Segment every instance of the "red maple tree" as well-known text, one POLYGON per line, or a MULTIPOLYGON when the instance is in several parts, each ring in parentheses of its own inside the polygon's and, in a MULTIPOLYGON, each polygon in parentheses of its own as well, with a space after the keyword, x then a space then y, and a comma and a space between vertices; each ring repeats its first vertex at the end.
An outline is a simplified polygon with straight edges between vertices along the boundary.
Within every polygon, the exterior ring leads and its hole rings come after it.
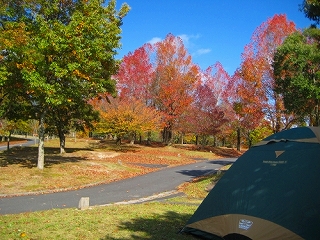
POLYGON ((271 18, 261 24, 254 32, 250 43, 245 47, 245 51, 243 55, 243 62, 241 66, 242 72, 252 72, 251 75, 255 75, 253 80, 257 83, 258 87, 262 89, 268 101, 268 105, 264 109, 267 118, 273 126, 274 132, 277 132, 284 128, 288 127, 288 123, 283 122, 291 117, 283 114, 284 106, 280 95, 273 90, 275 82, 273 72, 273 60, 276 49, 282 44, 285 38, 297 30, 294 23, 288 20, 285 14, 281 14, 279 15, 275 15, 271 18))
POLYGON ((122 98, 130 100, 139 99, 143 101, 147 105, 150 100, 150 87, 154 72, 152 65, 150 61, 150 54, 153 46, 150 44, 144 44, 143 46, 137 49, 132 53, 131 52, 123 58, 118 72, 115 76, 117 83, 117 88, 120 98, 122 98))

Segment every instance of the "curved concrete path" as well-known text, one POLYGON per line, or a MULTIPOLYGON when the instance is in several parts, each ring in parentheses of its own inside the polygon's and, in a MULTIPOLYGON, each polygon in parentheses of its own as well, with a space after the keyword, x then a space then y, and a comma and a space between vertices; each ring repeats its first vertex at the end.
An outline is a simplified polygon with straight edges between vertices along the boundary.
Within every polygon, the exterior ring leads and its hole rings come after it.
POLYGON ((160 197, 164 195, 159 193, 174 194, 176 187, 183 183, 191 180, 195 177, 200 176, 218 169, 222 166, 235 161, 237 158, 226 158, 222 159, 202 161, 192 164, 168 168, 164 168, 158 171, 128 179, 106 184, 70 191, 45 194, 35 195, 29 195, 14 197, 8 197, 0 198, 0 214, 12 214, 25 212, 29 212, 59 208, 77 208, 81 197, 89 197, 90 201, 90 206, 99 205, 103 205, 126 201, 139 200, 152 196, 157 197, 160 197))

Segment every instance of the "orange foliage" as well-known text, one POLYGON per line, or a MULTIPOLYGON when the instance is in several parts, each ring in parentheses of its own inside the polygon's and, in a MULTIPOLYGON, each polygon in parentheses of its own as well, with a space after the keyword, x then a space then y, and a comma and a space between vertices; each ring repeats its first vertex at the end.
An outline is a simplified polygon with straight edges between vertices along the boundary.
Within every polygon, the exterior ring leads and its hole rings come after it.
POLYGON ((142 133, 150 131, 157 130, 159 126, 160 118, 159 112, 157 112, 153 107, 148 107, 140 100, 132 100, 127 101, 123 99, 108 97, 107 99, 103 97, 99 99, 95 99, 89 102, 94 108, 100 112, 101 120, 97 127, 98 132, 115 134, 118 136, 122 136, 127 134, 132 135, 138 133, 142 133))
POLYGON ((165 115, 165 122, 169 125, 171 125, 173 120, 183 113, 193 100, 192 93, 200 82, 199 67, 192 63, 191 55, 188 55, 187 51, 183 44, 182 39, 169 34, 162 42, 157 43, 156 48, 157 50, 155 66, 155 76, 152 87, 152 92, 154 101, 158 109, 162 111, 165 115))
POLYGON ((258 120, 263 118, 267 111, 269 120, 273 122, 279 121, 274 125, 280 126, 280 118, 279 116, 283 109, 282 99, 273 91, 274 87, 274 80, 272 63, 275 52, 278 46, 282 44, 285 38, 290 34, 297 31, 294 22, 288 21, 285 15, 281 14, 282 15, 276 15, 261 24, 253 33, 251 42, 245 46, 242 56, 242 61, 241 66, 238 72, 239 83, 237 93, 243 105, 242 109, 243 113, 254 115, 249 118, 251 122, 253 119, 258 120))

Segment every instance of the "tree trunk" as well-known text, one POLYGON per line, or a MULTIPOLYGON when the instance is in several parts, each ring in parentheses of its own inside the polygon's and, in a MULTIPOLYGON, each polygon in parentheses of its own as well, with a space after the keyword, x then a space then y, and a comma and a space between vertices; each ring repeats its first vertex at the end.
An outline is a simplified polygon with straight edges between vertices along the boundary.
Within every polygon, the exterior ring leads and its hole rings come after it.
POLYGON ((240 127, 238 127, 237 130, 237 150, 240 151, 241 139, 241 134, 240 136, 241 132, 240 127))
POLYGON ((248 133, 248 148, 251 148, 252 146, 253 139, 252 138, 250 135, 250 130, 248 133))
POLYGON ((171 126, 167 126, 169 127, 164 127, 163 134, 163 142, 167 144, 171 141, 172 137, 172 131, 171 126))
POLYGON ((320 119, 319 104, 319 100, 316 100, 317 103, 315 109, 315 126, 320 126, 320 119))
POLYGON ((151 133, 149 130, 147 140, 147 145, 151 145, 151 133))
POLYGON ((222 147, 225 147, 226 139, 223 135, 222 142, 222 147))
POLYGON ((60 147, 60 154, 66 153, 65 152, 65 136, 62 132, 61 136, 59 133, 60 147))
POLYGON ((276 110, 275 108, 276 114, 276 120, 275 133, 280 132, 281 128, 281 113, 280 98, 278 94, 276 94, 275 97, 275 106, 276 110))
POLYGON ((61 154, 65 153, 65 135, 63 130, 64 129, 59 126, 57 130, 58 130, 59 141, 60 153, 61 154))
POLYGON ((45 129, 44 125, 45 119, 45 113, 42 113, 40 117, 39 126, 39 136, 38 153, 38 159, 37 168, 43 170, 44 168, 44 141, 45 129))
POLYGON ((9 134, 7 138, 7 150, 9 153, 10 149, 10 141, 11 135, 11 131, 9 131, 9 134))

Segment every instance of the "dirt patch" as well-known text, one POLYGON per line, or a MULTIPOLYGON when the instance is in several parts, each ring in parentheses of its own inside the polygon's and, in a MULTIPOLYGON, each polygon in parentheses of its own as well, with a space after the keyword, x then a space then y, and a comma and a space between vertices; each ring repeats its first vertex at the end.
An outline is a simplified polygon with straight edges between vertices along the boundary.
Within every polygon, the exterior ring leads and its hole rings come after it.
POLYGON ((66 153, 65 152, 64 157, 68 158, 69 157, 79 157, 90 160, 91 159, 98 160, 102 160, 108 158, 113 158, 118 156, 121 154, 118 152, 105 152, 93 151, 83 150, 79 150, 79 151, 72 153, 66 153))

